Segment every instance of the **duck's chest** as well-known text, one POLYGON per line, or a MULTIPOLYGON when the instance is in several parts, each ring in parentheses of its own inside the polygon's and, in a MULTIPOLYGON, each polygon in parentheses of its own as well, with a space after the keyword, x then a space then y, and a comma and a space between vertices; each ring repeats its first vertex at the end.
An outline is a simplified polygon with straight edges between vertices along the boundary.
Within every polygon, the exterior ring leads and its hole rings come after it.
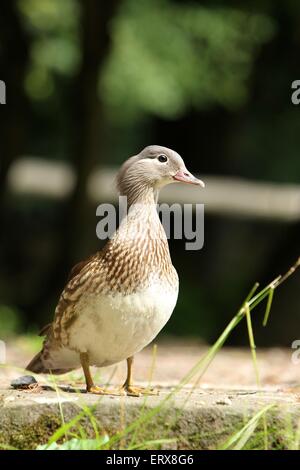
POLYGON ((142 349, 153 340, 169 319, 177 302, 178 292, 178 283, 171 288, 169 284, 154 281, 146 288, 128 295, 116 294, 94 295, 82 300, 78 306, 80 313, 70 335, 71 345, 77 349, 89 351, 93 363, 100 366, 107 365, 120 361, 134 354, 142 349))
POLYGON ((152 213, 152 208, 146 219, 143 213, 136 217, 128 216, 126 227, 122 226, 115 236, 106 246, 102 254, 101 262, 87 290, 76 305, 75 320, 70 329, 69 340, 69 347, 83 352, 88 350, 92 363, 98 366, 112 364, 133 355, 152 341, 169 319, 177 302, 178 292, 178 279, 176 271, 172 264, 165 234, 156 213, 152 213))

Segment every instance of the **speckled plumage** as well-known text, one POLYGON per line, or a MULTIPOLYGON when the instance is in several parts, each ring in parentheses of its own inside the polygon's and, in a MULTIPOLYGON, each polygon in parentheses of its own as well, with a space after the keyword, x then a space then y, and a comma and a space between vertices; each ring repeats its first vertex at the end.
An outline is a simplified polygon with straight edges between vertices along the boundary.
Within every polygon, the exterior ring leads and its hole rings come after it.
POLYGON ((180 156, 174 152, 163 147, 152 146, 125 162, 118 175, 118 187, 121 194, 127 196, 130 210, 111 240, 109 240, 103 249, 87 260, 76 265, 71 272, 69 280, 60 297, 52 324, 48 325, 41 333, 46 335, 42 350, 27 367, 34 372, 47 372, 60 373, 78 367, 80 363, 80 354, 88 354, 90 365, 104 366, 115 363, 132 356, 152 341, 168 320, 176 304, 179 286, 177 273, 172 264, 167 239, 156 210, 157 193, 160 187, 171 182, 179 174, 194 183, 192 175, 188 173, 180 156), (156 161, 161 152, 168 157, 167 165, 156 161))
POLYGON ((79 273, 75 268, 70 280, 64 289, 56 309, 54 321, 52 326, 54 339, 65 347, 69 346, 69 334, 70 328, 81 313, 77 307, 81 299, 94 296, 109 296, 113 297, 119 294, 129 296, 137 292, 141 292, 149 287, 155 276, 167 291, 168 289, 178 292, 178 277, 171 261, 166 235, 158 217, 154 204, 144 204, 138 209, 134 208, 112 239, 106 245, 103 250, 97 253, 84 264, 79 267, 79 273), (133 236, 127 237, 128 230, 133 231, 133 236))

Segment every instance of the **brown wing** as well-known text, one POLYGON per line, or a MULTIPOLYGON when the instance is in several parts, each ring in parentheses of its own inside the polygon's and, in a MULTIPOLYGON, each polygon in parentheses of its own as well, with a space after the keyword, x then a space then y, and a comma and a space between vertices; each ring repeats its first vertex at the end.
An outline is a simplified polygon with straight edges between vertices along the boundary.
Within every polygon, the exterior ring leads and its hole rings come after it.
POLYGON ((81 272, 83 268, 91 262, 98 254, 97 255, 93 255, 91 256, 87 259, 77 263, 78 264, 74 265, 69 274, 68 279, 67 277, 67 282, 71 281, 71 280, 81 272))
MULTIPOLYGON (((76 275, 80 273, 80 272, 93 258, 98 255, 94 255, 92 256, 91 256, 87 259, 78 263, 74 266, 73 267, 70 272, 67 279, 67 283, 73 279, 76 275)), ((49 323, 43 327, 42 328, 38 334, 40 336, 48 336, 49 333, 53 324, 49 323)))
POLYGON ((46 325, 40 330, 41 331, 37 334, 40 336, 47 336, 52 326, 52 323, 50 323, 46 325))
POLYGON ((95 272, 100 273, 101 269, 101 262, 102 252, 98 252, 86 260, 76 264, 70 272, 69 279, 62 293, 55 311, 55 315, 53 323, 53 328, 54 338, 66 346, 68 343, 68 332, 71 326, 77 317, 76 307, 81 297, 91 285, 95 279, 95 272))

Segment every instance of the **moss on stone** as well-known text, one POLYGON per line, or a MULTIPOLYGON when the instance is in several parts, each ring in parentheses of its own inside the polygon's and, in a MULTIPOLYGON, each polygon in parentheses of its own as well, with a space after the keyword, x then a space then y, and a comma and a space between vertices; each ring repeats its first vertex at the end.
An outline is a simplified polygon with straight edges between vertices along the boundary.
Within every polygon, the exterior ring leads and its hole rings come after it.
MULTIPOLYGON (((136 430, 124 436, 121 441, 115 443, 115 448, 123 447, 127 448, 129 444, 142 445, 147 448, 147 441, 173 439, 172 443, 158 444, 155 448, 171 449, 217 449, 244 426, 254 414, 264 406, 260 399, 249 406, 249 401, 230 406, 216 406, 208 395, 206 406, 200 405, 191 401, 184 407, 179 395, 178 400, 167 403, 151 420, 139 425, 136 430)), ((15 400, 11 402, 0 401, 0 444, 12 446, 19 449, 35 449, 37 445, 46 444, 55 431, 61 426, 61 417, 59 408, 57 403, 50 402, 56 395, 52 392, 43 392, 43 397, 49 397, 49 403, 38 404, 26 394, 12 395, 15 400)), ((80 398, 88 407, 93 407, 93 415, 97 422, 100 433, 105 432, 110 436, 125 429, 143 414, 152 409, 160 403, 158 398, 151 398, 145 405, 144 399, 101 397, 85 396, 80 398)), ((286 405, 282 402, 267 413, 268 437, 268 449, 285 449, 291 447, 292 436, 299 418, 299 404, 286 405)), ((254 449, 264 449, 264 436, 263 427, 261 422, 247 443, 245 448, 254 449)), ((82 411, 78 400, 77 405, 73 402, 66 402, 62 404, 64 419, 67 423, 82 411)), ((90 418, 86 415, 75 425, 73 431, 79 435, 78 426, 82 427, 86 437, 94 437, 94 431, 90 418)))

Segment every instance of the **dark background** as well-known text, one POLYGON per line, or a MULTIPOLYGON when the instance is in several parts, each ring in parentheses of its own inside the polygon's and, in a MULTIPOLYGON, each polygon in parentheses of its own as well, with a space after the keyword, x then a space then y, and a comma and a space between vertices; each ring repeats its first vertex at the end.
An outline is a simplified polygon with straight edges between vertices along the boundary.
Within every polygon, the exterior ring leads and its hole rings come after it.
MULTIPOLYGON (((110 1, 84 0, 2 0, 0 19, 0 77, 7 85, 7 104, 0 107, 0 336, 33 331, 51 319, 56 302, 71 265, 100 248, 102 243, 95 237, 96 205, 90 200, 87 189, 88 179, 96 167, 116 166, 151 143, 167 146, 181 153, 190 170, 201 175, 218 175, 240 177, 254 181, 297 184, 300 194, 300 160, 299 156, 300 108, 291 103, 291 82, 299 78, 300 28, 300 3, 295 1, 230 1, 114 0, 110 1), (73 170, 77 178, 73 191, 65 198, 14 191, 9 182, 14 166, 21 157, 37 157, 46 161, 66 162, 73 170)), ((204 248, 199 252, 185 251, 183 241, 170 241, 173 260, 181 278, 181 290, 177 309, 163 333, 194 336, 212 342, 233 315, 255 281, 266 283, 288 268, 299 255, 300 221, 273 220, 212 212, 206 207, 204 248)), ((261 328, 262 311, 256 310, 254 321, 259 346, 288 345, 296 338, 299 327, 300 303, 298 274, 276 292, 268 329, 261 328)), ((247 344, 247 330, 240 327, 231 338, 231 344, 247 344)))

